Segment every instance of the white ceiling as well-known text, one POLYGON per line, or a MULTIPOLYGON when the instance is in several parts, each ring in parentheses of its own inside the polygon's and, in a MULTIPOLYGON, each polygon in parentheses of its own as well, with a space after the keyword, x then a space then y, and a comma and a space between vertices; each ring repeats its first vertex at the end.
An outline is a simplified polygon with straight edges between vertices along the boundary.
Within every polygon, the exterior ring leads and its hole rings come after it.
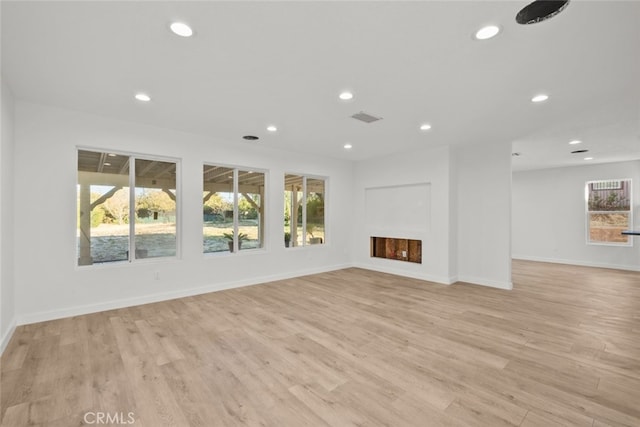
POLYGON ((566 10, 547 22, 526 26, 515 24, 515 14, 529 1, 327 2, 16 2, 2 1, 2 72, 17 98, 196 133, 243 144, 242 135, 258 135, 262 145, 356 160, 419 147, 514 141, 514 150, 523 153, 513 161, 516 170, 586 163, 580 156, 569 155, 571 139, 582 139, 597 163, 640 158, 640 1, 572 1, 566 10), (503 31, 491 41, 473 41, 472 33, 486 23, 498 23, 503 31), (167 27, 174 20, 181 20, 193 26, 196 36, 187 39, 174 36, 167 27), (360 111, 383 117, 378 123, 364 124, 348 117, 360 111), (132 99, 138 90, 151 94, 153 101, 145 105, 132 99), (342 89, 352 89, 356 99, 345 103, 336 98, 342 89), (529 99, 538 92, 549 92, 549 101, 533 105, 529 99), (425 120, 434 126, 428 133, 417 130, 425 120), (280 129, 271 135, 264 128, 273 123, 280 129), (355 146, 350 152, 341 148, 347 141, 355 146))

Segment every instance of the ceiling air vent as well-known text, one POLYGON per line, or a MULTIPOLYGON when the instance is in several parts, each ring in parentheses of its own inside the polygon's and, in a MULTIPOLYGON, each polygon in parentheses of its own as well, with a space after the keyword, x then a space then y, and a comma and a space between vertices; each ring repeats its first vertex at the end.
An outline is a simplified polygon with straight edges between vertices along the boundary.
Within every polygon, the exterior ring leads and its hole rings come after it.
POLYGON ((516 16, 516 22, 525 25, 538 23, 554 17, 565 9, 569 5, 569 0, 536 0, 531 3, 520 10, 516 16))
POLYGON ((357 120, 359 120, 366 123, 371 123, 382 119, 381 117, 377 117, 373 116, 362 111, 360 112, 355 114, 351 116, 353 118, 357 120))

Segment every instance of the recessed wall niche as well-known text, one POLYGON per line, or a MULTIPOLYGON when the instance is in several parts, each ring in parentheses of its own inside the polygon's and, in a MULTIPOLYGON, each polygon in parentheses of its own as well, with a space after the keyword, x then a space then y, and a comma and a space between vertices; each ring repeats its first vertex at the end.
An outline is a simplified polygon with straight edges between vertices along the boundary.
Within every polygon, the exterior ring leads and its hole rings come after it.
POLYGON ((385 235, 392 235, 427 232, 430 222, 430 209, 431 187, 429 183, 416 183, 403 185, 365 188, 365 222, 373 235, 376 230, 385 231, 385 235), (401 229, 407 232, 400 233, 401 229))

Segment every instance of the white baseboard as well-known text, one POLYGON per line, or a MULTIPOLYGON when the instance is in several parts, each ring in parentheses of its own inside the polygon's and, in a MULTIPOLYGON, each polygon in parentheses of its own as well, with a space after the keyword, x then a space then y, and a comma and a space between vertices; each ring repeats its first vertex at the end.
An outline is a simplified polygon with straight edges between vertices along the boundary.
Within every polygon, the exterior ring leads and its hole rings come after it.
POLYGON ((5 334, 1 337, 0 344, 0 356, 1 356, 6 348, 12 337, 15 331, 17 324, 16 318, 14 317, 11 322, 5 334))
POLYGON ((513 290, 513 285, 511 281, 497 281, 492 279, 482 278, 471 276, 463 276, 458 276, 458 281, 467 283, 471 284, 484 286, 501 289, 508 290, 513 290))
MULTIPOLYGON (((318 268, 258 277, 239 281, 220 283, 176 291, 159 293, 137 297, 110 301, 101 303, 70 307, 54 310, 26 314, 18 317, 17 324, 22 325, 64 318, 122 308, 170 300, 236 288, 261 284, 270 282, 343 269, 353 267, 351 263, 318 268)), ((16 322, 14 320, 14 329, 16 322)))
POLYGON ((169 292, 159 293, 137 297, 115 300, 93 304, 63 308, 54 310, 30 313, 19 316, 13 322, 10 331, 3 339, 1 349, 4 349, 17 325, 22 325, 64 318, 122 308, 158 302, 236 288, 261 284, 279 280, 283 280, 313 274, 317 274, 351 267, 355 267, 433 282, 440 284, 449 285, 458 281, 463 281, 469 283, 503 289, 512 289, 512 282, 499 282, 487 279, 471 277, 439 276, 404 270, 386 266, 373 265, 365 263, 347 263, 325 267, 252 278, 244 280, 214 284, 169 292))
POLYGON ((380 265, 374 265, 366 263, 354 263, 354 267, 391 274, 422 280, 428 281, 440 284, 449 285, 456 281, 455 277, 438 276, 436 275, 426 274, 422 272, 415 272, 407 270, 380 265))
POLYGON ((591 262, 587 261, 575 260, 561 259, 540 257, 521 255, 512 255, 512 259, 529 261, 553 263, 558 264, 564 264, 581 266, 612 269, 631 271, 640 271, 640 265, 636 266, 623 265, 606 263, 591 262))

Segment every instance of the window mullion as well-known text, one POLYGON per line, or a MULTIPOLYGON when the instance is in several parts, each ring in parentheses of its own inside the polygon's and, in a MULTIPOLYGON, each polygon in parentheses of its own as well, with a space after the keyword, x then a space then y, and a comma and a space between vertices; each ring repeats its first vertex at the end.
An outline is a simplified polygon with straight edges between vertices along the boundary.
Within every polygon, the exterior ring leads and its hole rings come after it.
POLYGON ((238 220, 239 216, 238 201, 238 170, 236 167, 233 171, 233 198, 234 202, 233 207, 233 252, 237 254, 239 247, 238 231, 239 227, 238 220))
POLYGON ((135 261, 135 191, 135 159, 132 155, 129 160, 129 262, 135 261))
POLYGON ((302 191, 303 189, 302 206, 302 219, 303 241, 302 240, 303 246, 306 246, 307 238, 307 201, 306 203, 307 197, 307 177, 303 175, 302 191))

